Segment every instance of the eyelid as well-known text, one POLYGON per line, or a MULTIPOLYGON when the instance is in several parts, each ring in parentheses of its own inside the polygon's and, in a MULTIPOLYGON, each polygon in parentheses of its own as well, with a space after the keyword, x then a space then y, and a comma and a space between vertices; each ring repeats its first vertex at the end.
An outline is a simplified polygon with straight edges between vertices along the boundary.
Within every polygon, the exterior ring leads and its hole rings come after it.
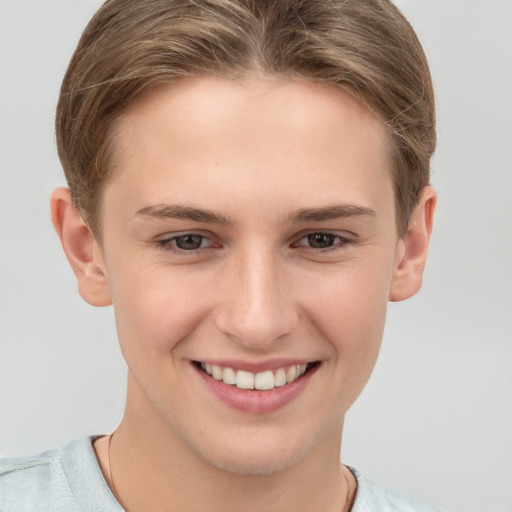
POLYGON ((183 231, 170 233, 156 237, 152 242, 160 249, 180 255, 195 255, 202 251, 213 247, 217 244, 211 234, 206 234, 200 230, 185 230, 183 231), (209 241, 208 245, 200 247, 196 249, 185 250, 178 247, 173 242, 178 238, 187 236, 188 235, 201 236, 203 241, 209 241))
POLYGON ((290 245, 293 247, 304 247, 304 248, 319 252, 326 252, 332 250, 339 250, 344 249, 347 245, 351 245, 357 242, 357 238, 355 234, 344 231, 340 232, 335 230, 323 229, 313 229, 301 233, 294 239, 297 240, 290 245), (323 248, 317 248, 309 246, 310 245, 299 243, 311 236, 316 234, 328 235, 340 240, 331 246, 323 248))
POLYGON ((164 232, 151 238, 153 242, 166 241, 184 236, 191 235, 197 235, 202 237, 213 241, 217 237, 211 232, 199 229, 187 229, 183 230, 164 232))
MULTIPOLYGON (((222 246, 223 244, 215 240, 217 238, 214 234, 192 229, 193 230, 186 230, 164 234, 154 238, 153 243, 160 249, 180 255, 194 255, 208 249, 222 246), (178 238, 187 236, 188 235, 196 235, 202 237, 202 242, 207 241, 206 245, 198 248, 189 250, 180 248, 173 242, 178 238)), ((323 253, 330 251, 342 250, 349 245, 353 245, 358 242, 358 237, 353 233, 345 231, 341 232, 335 230, 323 229, 311 229, 297 234, 290 245, 293 248, 303 248, 307 250, 323 253), (333 236, 337 241, 331 246, 320 248, 311 246, 306 243, 300 243, 308 237, 315 234, 319 234, 333 236)))

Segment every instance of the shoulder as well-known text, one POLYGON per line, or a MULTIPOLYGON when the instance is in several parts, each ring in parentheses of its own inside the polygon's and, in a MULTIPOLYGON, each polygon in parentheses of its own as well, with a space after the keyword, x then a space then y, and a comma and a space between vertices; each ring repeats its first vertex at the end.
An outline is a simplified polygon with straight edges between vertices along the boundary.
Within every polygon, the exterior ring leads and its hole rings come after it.
POLYGON ((439 510, 419 502, 402 494, 386 489, 377 486, 367 481, 356 468, 349 468, 354 475, 358 483, 358 487, 355 502, 350 512, 368 512, 372 511, 387 512, 440 512, 439 510))
POLYGON ((9 512, 14 511, 35 510, 37 506, 40 510, 51 506, 59 505, 64 509, 75 510, 69 502, 69 487, 62 466, 62 456, 63 448, 46 451, 36 456, 0 459, 0 510, 9 512))
POLYGON ((0 458, 0 511, 5 512, 25 512, 45 510, 75 512, 90 510, 91 498, 93 502, 110 505, 99 510, 121 510, 116 504, 103 478, 95 457, 90 437, 73 441, 62 447, 49 450, 35 456, 14 458, 0 458))

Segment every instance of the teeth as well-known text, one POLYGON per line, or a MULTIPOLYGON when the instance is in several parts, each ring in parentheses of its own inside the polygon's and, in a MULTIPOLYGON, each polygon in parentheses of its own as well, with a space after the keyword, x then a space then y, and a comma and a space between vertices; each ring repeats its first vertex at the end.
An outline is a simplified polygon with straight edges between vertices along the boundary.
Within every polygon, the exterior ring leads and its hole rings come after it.
POLYGON ((274 376, 272 371, 266 371, 255 374, 255 378, 254 387, 259 390, 269 390, 274 388, 274 376))
POLYGON ((234 370, 230 368, 224 368, 223 373, 223 379, 222 379, 225 384, 234 385, 236 384, 236 374, 234 370))
POLYGON ((236 386, 241 389, 254 389, 255 376, 253 373, 240 370, 236 372, 236 386))
POLYGON ((276 373, 274 377, 274 386, 276 387, 280 387, 286 385, 286 373, 284 369, 283 368, 279 368, 276 373))
POLYGON ((223 380, 223 370, 221 367, 214 365, 212 365, 212 377, 217 380, 223 380))
POLYGON ((255 374, 251 372, 240 370, 236 371, 231 368, 224 368, 219 366, 206 363, 202 363, 201 368, 215 379, 223 382, 228 385, 235 385, 239 388, 249 390, 253 389, 262 390, 270 390, 276 387, 281 387, 293 382, 306 372, 307 364, 295 365, 285 368, 279 368, 273 371, 269 370, 261 372, 255 374))
POLYGON ((290 367, 286 375, 286 380, 287 384, 288 384, 294 381, 297 377, 297 366, 295 365, 290 367))

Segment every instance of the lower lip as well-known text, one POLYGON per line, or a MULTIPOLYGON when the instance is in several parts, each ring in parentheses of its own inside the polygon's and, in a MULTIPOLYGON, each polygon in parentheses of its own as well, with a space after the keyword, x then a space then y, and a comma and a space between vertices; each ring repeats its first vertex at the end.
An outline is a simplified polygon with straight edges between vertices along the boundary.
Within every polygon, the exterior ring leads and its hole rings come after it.
POLYGON ((321 364, 317 364, 292 383, 279 387, 264 391, 258 390, 247 390, 241 389, 233 385, 229 385, 215 379, 194 365, 195 370, 212 393, 224 403, 233 408, 244 412, 256 414, 263 414, 275 411, 283 407, 295 399, 306 387, 321 364))

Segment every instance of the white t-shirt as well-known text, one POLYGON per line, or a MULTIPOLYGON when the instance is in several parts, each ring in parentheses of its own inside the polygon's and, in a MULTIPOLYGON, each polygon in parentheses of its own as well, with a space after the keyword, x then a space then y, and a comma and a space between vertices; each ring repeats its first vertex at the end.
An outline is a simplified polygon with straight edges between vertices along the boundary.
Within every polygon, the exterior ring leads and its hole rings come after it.
MULTIPOLYGON (((0 459, 0 512, 99 512, 124 512, 111 492, 101 472, 92 444, 96 437, 86 437, 71 442, 64 446, 44 452, 37 456, 0 459)), ((357 480, 358 486, 355 502, 351 512, 439 512, 432 508, 397 493, 377 487, 368 482, 356 469, 350 468, 357 480)))

